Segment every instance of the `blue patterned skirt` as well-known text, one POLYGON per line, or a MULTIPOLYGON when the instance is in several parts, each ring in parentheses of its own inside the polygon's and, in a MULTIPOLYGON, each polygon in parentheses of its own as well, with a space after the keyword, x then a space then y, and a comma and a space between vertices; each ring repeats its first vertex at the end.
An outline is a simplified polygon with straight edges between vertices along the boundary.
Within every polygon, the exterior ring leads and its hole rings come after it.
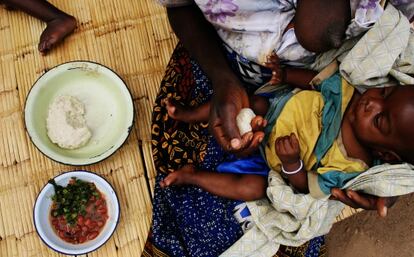
MULTIPOLYGON (((197 106, 210 100, 212 93, 211 83, 199 66, 182 46, 178 44, 168 65, 156 100, 152 118, 152 141, 154 162, 157 169, 156 185, 154 190, 152 226, 142 256, 189 256, 200 257, 207 256, 211 257, 216 256, 223 252, 243 235, 240 223, 233 217, 233 209, 238 202, 215 196, 194 186, 172 187, 161 189, 159 183, 168 173, 186 164, 193 164, 201 169, 214 171, 218 164, 234 157, 222 150, 208 131, 206 123, 190 124, 176 121, 168 117, 166 109, 162 107, 161 101, 167 97, 173 97, 177 102, 187 106, 197 106)), ((242 80, 247 82, 246 88, 250 94, 255 88, 257 84, 261 84, 270 77, 271 72, 256 64, 250 63, 227 48, 229 59, 233 61, 232 66, 239 73, 242 80)), ((282 246, 276 256, 321 256, 325 252, 324 243, 324 237, 319 237, 299 247, 286 247, 282 246)))

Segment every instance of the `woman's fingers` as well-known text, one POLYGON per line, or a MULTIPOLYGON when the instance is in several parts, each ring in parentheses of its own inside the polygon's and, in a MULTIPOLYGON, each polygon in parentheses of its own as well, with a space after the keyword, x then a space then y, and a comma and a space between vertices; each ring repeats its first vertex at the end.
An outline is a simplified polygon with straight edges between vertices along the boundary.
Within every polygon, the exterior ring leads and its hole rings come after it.
POLYGON ((330 190, 332 195, 335 199, 336 200, 340 201, 345 204, 353 208, 361 208, 356 203, 345 194, 345 192, 338 188, 334 188, 330 190))
POLYGON ((258 115, 257 114, 252 120, 250 124, 253 132, 259 131, 263 131, 267 124, 267 120, 265 120, 262 116, 258 115))
POLYGON ((355 191, 349 189, 345 191, 347 195, 357 206, 361 206, 358 208, 362 208, 368 210, 373 210, 377 209, 377 203, 378 197, 358 193, 355 191))
POLYGON ((392 207, 394 205, 398 198, 397 196, 393 197, 379 197, 377 201, 376 208, 378 213, 381 217, 385 217, 387 214, 388 208, 392 207))
POLYGON ((349 189, 345 191, 338 188, 332 188, 331 192, 333 199, 338 200, 354 208, 361 208, 367 210, 376 210, 380 217, 386 217, 388 209, 390 207, 397 201, 398 197, 378 197, 370 195, 357 192, 349 189))
POLYGON ((244 149, 241 153, 243 155, 249 155, 257 151, 261 142, 263 141, 264 136, 264 132, 262 131, 257 131, 253 133, 252 132, 252 137, 248 144, 247 143, 244 149))
POLYGON ((386 205, 386 198, 379 198, 377 201, 376 207, 378 215, 381 217, 386 217, 388 209, 388 207, 386 205))
POLYGON ((211 132, 217 141, 223 148, 224 150, 232 152, 233 151, 240 149, 242 145, 241 140, 241 138, 239 134, 238 129, 236 126, 236 121, 234 118, 234 122, 227 123, 226 125, 222 122, 221 118, 214 117, 210 119, 210 128, 211 132), (234 125, 234 127, 231 126, 234 125))
POLYGON ((238 129, 236 121, 236 117, 238 113, 238 109, 237 111, 234 106, 232 106, 228 108, 222 108, 225 109, 221 112, 222 120, 223 121, 222 128, 225 136, 226 134, 229 141, 230 139, 230 145, 231 149, 229 150, 238 150, 243 147, 243 143, 245 143, 241 140, 241 136, 238 129))

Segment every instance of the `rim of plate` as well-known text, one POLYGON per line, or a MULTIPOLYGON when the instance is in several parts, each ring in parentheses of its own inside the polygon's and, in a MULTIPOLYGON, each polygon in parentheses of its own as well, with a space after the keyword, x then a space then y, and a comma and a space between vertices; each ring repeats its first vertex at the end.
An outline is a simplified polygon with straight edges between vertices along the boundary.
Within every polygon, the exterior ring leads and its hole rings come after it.
POLYGON ((119 149, 124 145, 128 138, 131 133, 134 124, 135 118, 135 110, 133 102, 133 98, 131 92, 127 86, 126 82, 122 78, 119 74, 112 69, 102 64, 93 61, 83 60, 75 60, 62 63, 55 66, 45 72, 40 76, 36 80, 32 85, 26 97, 25 102, 24 115, 25 127, 29 137, 34 146, 44 155, 50 159, 56 162, 66 165, 79 166, 90 165, 95 164, 106 159, 110 157, 119 149), (45 149, 43 149, 37 144, 38 142, 33 138, 31 129, 28 128, 27 123, 27 117, 26 115, 28 106, 27 104, 30 98, 33 91, 38 84, 39 79, 40 80, 50 72, 59 68, 65 65, 75 64, 76 63, 87 63, 99 66, 105 69, 114 74, 117 78, 121 80, 123 87, 129 95, 129 99, 131 104, 132 110, 132 118, 126 134, 123 134, 123 138, 118 142, 118 145, 115 144, 103 153, 96 156, 87 158, 82 160, 91 160, 93 161, 79 162, 67 162, 45 153, 45 149))
POLYGON ((73 175, 68 174, 88 173, 105 184, 109 186, 114 193, 115 198, 116 202, 115 206, 116 208, 116 219, 113 226, 107 236, 105 236, 101 243, 97 244, 96 246, 90 247, 85 250, 80 251, 74 250, 71 252, 67 252, 60 247, 52 243, 47 240, 45 235, 40 233, 38 229, 38 225, 36 217, 36 210, 38 207, 38 203, 39 197, 43 197, 46 192, 46 187, 53 186, 48 183, 46 183, 37 195, 33 209, 33 221, 35 228, 36 232, 44 244, 56 252, 68 255, 83 255, 95 251, 105 244, 113 235, 118 225, 120 217, 121 212, 120 205, 117 193, 109 182, 102 176, 90 171, 86 170, 74 170, 70 171, 66 171, 52 178, 55 179, 63 176, 65 178, 68 176, 72 177, 73 175))

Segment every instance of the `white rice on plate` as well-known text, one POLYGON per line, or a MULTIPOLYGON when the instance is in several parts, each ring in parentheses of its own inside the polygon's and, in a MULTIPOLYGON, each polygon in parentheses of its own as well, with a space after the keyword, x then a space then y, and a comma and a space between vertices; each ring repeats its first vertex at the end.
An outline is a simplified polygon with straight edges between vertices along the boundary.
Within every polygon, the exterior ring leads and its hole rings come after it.
POLYGON ((46 119, 47 127, 47 134, 51 141, 59 146, 59 147, 67 149, 76 149, 82 147, 88 142, 92 135, 92 134, 86 123, 84 105, 75 97, 67 95, 62 95, 55 98, 49 106, 47 120, 46 119))

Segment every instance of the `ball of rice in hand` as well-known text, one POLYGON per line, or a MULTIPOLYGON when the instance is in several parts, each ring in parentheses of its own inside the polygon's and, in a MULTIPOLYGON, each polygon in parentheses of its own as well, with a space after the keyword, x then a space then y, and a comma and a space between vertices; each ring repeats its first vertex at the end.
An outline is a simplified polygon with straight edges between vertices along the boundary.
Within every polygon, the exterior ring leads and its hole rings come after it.
POLYGON ((46 123, 47 123, 47 134, 51 141, 59 146, 59 147, 67 149, 75 149, 83 146, 88 142, 92 135, 91 132, 87 126, 85 118, 85 109, 83 104, 75 97, 67 95, 63 95, 55 98, 49 107, 46 123))
POLYGON ((240 135, 243 135, 248 132, 252 131, 251 123, 252 119, 256 116, 252 109, 248 108, 245 108, 241 109, 236 118, 236 123, 240 133, 240 135))

